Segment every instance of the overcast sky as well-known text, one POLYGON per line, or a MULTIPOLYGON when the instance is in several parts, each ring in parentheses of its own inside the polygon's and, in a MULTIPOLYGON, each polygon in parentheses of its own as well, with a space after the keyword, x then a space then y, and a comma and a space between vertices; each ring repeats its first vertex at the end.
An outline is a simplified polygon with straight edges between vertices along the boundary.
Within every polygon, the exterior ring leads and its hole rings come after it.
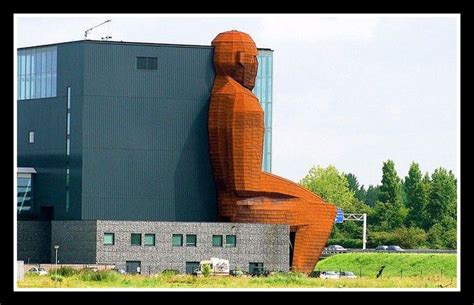
POLYGON ((458 176, 458 106, 458 20, 456 15, 431 16, 377 15, 102 15, 16 15, 16 48, 83 39, 85 30, 108 19, 113 21, 92 31, 88 38, 97 39, 112 34, 112 40, 147 42, 209 45, 214 37, 220 32, 234 29, 246 32, 252 36, 258 46, 274 49, 273 168, 273 173, 298 182, 313 165, 327 166, 331 164, 341 171, 355 174, 361 184, 381 184, 382 162, 388 159, 394 160, 399 176, 406 177, 411 161, 419 162, 422 172, 431 171, 440 166, 453 170, 458 176))

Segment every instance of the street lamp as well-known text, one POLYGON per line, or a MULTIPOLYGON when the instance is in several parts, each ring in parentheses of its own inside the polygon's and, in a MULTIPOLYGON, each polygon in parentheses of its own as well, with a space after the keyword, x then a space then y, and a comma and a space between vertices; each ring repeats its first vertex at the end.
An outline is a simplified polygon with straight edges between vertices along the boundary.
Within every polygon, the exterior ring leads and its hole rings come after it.
POLYGON ((56 267, 57 269, 58 259, 58 253, 59 245, 55 245, 54 247, 55 251, 55 261, 56 267))

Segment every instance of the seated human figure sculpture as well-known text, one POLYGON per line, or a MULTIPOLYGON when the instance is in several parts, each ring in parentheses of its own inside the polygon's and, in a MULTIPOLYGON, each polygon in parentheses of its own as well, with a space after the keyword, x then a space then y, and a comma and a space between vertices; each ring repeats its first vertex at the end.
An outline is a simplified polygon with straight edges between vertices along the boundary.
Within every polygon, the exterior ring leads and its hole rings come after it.
POLYGON ((256 44, 248 34, 234 30, 218 34, 212 42, 214 49, 214 62, 216 74, 210 100, 208 121, 209 149, 218 198, 218 221, 277 224, 289 224, 291 232, 295 232, 292 266, 292 270, 309 273, 313 270, 323 250, 333 226, 336 213, 335 205, 324 202, 319 196, 291 181, 262 171, 262 156, 264 133, 264 114, 258 100, 251 90, 254 88, 258 65, 256 44))

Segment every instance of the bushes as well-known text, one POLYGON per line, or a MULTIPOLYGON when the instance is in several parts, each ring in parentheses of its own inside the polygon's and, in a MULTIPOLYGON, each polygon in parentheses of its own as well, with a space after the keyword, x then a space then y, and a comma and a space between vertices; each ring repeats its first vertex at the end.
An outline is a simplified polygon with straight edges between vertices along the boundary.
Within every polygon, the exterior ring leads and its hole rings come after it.
POLYGON ((162 271, 162 275, 167 276, 173 276, 179 274, 179 271, 175 269, 166 269, 162 271))
POLYGON ((115 280, 119 278, 119 275, 115 272, 110 270, 106 270, 94 271, 86 269, 83 269, 80 274, 80 279, 84 281, 111 281, 115 280))
POLYGON ((341 238, 333 238, 328 240, 328 245, 340 245, 346 248, 362 248, 362 239, 341 238))
POLYGON ((60 268, 54 269, 50 269, 49 273, 52 274, 60 275, 63 277, 69 277, 74 275, 78 273, 79 272, 75 269, 71 267, 65 266, 61 266, 60 268))
POLYGON ((62 282, 64 279, 64 277, 58 274, 53 274, 50 276, 51 280, 59 282, 62 282))
POLYGON ((403 248, 410 249, 422 248, 426 246, 427 235, 423 229, 412 227, 408 228, 402 227, 394 230, 395 231, 387 232, 383 231, 379 232, 369 232, 370 246, 385 245, 399 245, 403 248))

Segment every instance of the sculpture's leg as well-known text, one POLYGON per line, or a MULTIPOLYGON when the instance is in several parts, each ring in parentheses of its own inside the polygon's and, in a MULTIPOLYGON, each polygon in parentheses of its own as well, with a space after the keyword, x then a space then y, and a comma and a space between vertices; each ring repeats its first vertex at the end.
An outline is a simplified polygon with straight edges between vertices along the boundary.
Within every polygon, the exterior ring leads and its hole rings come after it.
POLYGON ((336 209, 335 205, 323 204, 302 203, 299 205, 298 214, 296 221, 307 224, 298 227, 296 231, 293 259, 293 269, 296 271, 309 273, 313 271, 315 266, 319 259, 331 232, 336 214, 336 209))

